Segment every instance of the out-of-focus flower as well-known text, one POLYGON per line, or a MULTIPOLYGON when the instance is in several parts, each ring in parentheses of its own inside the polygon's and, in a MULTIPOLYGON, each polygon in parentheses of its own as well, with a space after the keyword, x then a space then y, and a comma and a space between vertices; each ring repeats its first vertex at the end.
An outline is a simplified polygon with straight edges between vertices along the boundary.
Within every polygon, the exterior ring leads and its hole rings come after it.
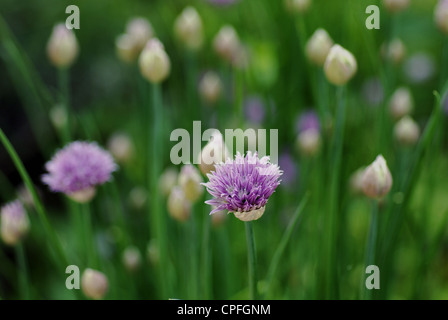
POLYGON ((88 268, 83 273, 81 279, 81 284, 82 290, 87 297, 95 300, 99 300, 103 299, 107 292, 109 287, 108 280, 105 274, 99 271, 88 268))
POLYGON ((383 101, 384 97, 384 91, 383 86, 380 80, 380 79, 376 78, 370 78, 365 81, 362 87, 362 94, 364 99, 370 106, 375 107, 379 106, 383 101))
POLYGON ((128 246, 123 253, 122 259, 124 267, 130 272, 134 272, 138 270, 140 268, 141 264, 141 254, 138 248, 134 246, 128 246))
POLYGON ((241 46, 240 40, 237 33, 233 27, 229 25, 225 25, 219 30, 215 37, 213 41, 213 45, 214 49, 219 56, 228 62, 233 63, 237 55, 240 54, 241 46))
POLYGON ((320 131, 320 122, 319 118, 317 114, 314 110, 307 110, 301 114, 296 122, 296 133, 298 134, 305 131, 312 129, 315 130, 320 131))
POLYGON ((405 87, 400 87, 395 91, 389 101, 389 111, 393 118, 397 120, 411 113, 413 109, 414 105, 413 99, 411 93, 409 89, 405 87))
POLYGON ((123 61, 127 63, 130 63, 134 61, 140 52, 136 47, 135 42, 131 35, 125 34, 120 34, 116 39, 115 43, 116 47, 116 51, 119 58, 123 61))
POLYGON ((168 205, 168 211, 172 218, 178 221, 182 222, 186 221, 190 217, 191 209, 191 203, 187 198, 182 187, 178 186, 174 186, 171 191, 167 201, 168 205))
POLYGON ((435 67, 433 58, 426 53, 420 52, 413 55, 406 60, 403 66, 404 73, 411 82, 416 84, 420 84, 425 82, 432 78, 435 72, 435 67))
POLYGON ((117 166, 109 153, 94 143, 80 141, 76 141, 69 144, 55 154, 51 160, 45 166, 48 172, 42 176, 42 181, 49 186, 50 190, 57 192, 62 192, 76 201, 81 202, 88 202, 95 194, 95 187, 111 180, 113 171, 117 170, 117 166))
POLYGON ((306 12, 309 8, 311 4, 311 0, 284 0, 285 5, 288 12, 296 14, 297 13, 302 13, 306 12))
POLYGON ((333 41, 327 32, 323 29, 319 28, 314 33, 308 41, 305 48, 307 57, 309 60, 318 66, 323 66, 330 51, 333 45, 333 41))
POLYGON ((139 64, 141 73, 149 82, 154 83, 159 83, 165 80, 168 76, 170 72, 171 66, 170 60, 166 52, 162 43, 158 39, 154 38, 149 40, 140 55, 139 60, 139 64))
POLYGON ((215 169, 215 165, 226 160, 229 156, 229 152, 225 144, 221 133, 217 129, 211 136, 209 141, 204 147, 201 151, 198 157, 199 168, 202 174, 206 175, 215 169))
POLYGON ((297 137, 297 147, 301 153, 305 156, 310 157, 315 156, 319 152, 321 144, 321 138, 320 131, 313 129, 309 129, 301 132, 297 137))
POLYGON ((121 132, 117 132, 111 136, 108 142, 108 149, 116 160, 120 163, 125 163, 129 162, 132 158, 134 153, 134 146, 130 136, 125 133, 121 132))
POLYGON ((407 145, 415 145, 420 137, 420 129, 417 123, 409 116, 405 116, 399 120, 395 125, 394 130, 394 135, 397 140, 400 144, 407 145))
POLYGON ((168 196, 170 193, 173 187, 177 185, 178 179, 178 173, 176 169, 172 167, 170 167, 165 170, 162 174, 159 179, 159 188, 161 189, 162 193, 164 196, 168 196))
POLYGON ((379 155, 374 162, 367 167, 364 172, 362 179, 362 188, 365 195, 370 198, 376 199, 380 199, 388 194, 392 186, 392 177, 386 162, 383 156, 379 155))
POLYGON ((25 209, 22 204, 18 199, 14 201, 6 204, 0 210, 1 220, 1 237, 4 242, 9 245, 13 246, 20 242, 23 238, 29 231, 30 225, 25 209))
POLYGON ((142 187, 135 187, 130 191, 129 196, 129 201, 132 207, 136 209, 142 209, 145 204, 147 200, 147 193, 148 193, 146 189, 142 187))
POLYGON ((434 16, 436 23, 440 30, 446 34, 448 34, 448 0, 439 0, 439 1, 436 7, 435 6, 434 16))
POLYGON ((159 261, 160 258, 159 251, 156 239, 151 239, 147 246, 147 250, 146 251, 148 262, 152 265, 157 265, 159 261))
POLYGON ((126 34, 131 36, 135 51, 138 53, 143 49, 148 41, 154 36, 154 32, 151 24, 146 18, 140 17, 135 17, 128 22, 126 26, 126 34))
POLYGON ((265 117, 266 111, 266 109, 263 101, 260 97, 256 96, 251 96, 247 98, 246 98, 244 102, 244 111, 246 119, 252 124, 258 125, 262 123, 265 117))
POLYGON ((339 45, 335 44, 331 49, 327 57, 325 62, 324 69, 326 76, 329 82, 335 85, 340 86, 346 84, 355 74, 357 70, 357 63, 355 57, 348 51, 339 45))
POLYGON ((389 12, 396 13, 404 10, 408 8, 410 3, 410 1, 408 0, 383 0, 383 3, 386 8, 389 12))
POLYGON ((183 10, 176 20, 174 26, 174 31, 176 35, 183 43, 187 48, 187 49, 195 51, 201 48, 203 41, 203 26, 201 18, 195 8, 189 6, 183 10))
POLYGON ((350 189, 354 194, 362 194, 363 192, 363 178, 365 170, 365 167, 361 167, 353 173, 350 177, 349 183, 350 189))
POLYGON ((404 44, 401 39, 397 38, 395 38, 389 43, 384 43, 381 47, 381 52, 384 58, 394 63, 395 64, 399 64, 404 58, 406 54, 406 48, 404 44))
POLYGON ((281 154, 278 161, 279 166, 283 171, 281 188, 282 187, 290 188, 294 186, 297 180, 297 166, 293 159, 291 155, 288 151, 286 151, 281 154))
POLYGON ((47 53, 50 60, 53 65, 59 68, 66 68, 70 67, 78 56, 79 49, 77 40, 75 35, 73 31, 67 28, 64 23, 59 23, 54 27, 51 35, 48 42, 47 47, 47 53))
MULTIPOLYGON (((35 205, 33 197, 28 188, 23 184, 18 188, 17 193, 17 197, 20 202, 26 206, 26 207, 31 208, 35 207, 35 205)), ((40 190, 35 187, 37 193, 40 195, 40 190)))
POLYGON ((64 128, 67 124, 68 119, 67 114, 65 108, 61 105, 56 105, 50 110, 50 114, 49 114, 51 122, 55 128, 60 130, 60 129, 64 128))
POLYGON ((205 202, 215 207, 210 214, 224 210, 234 213, 237 218, 243 221, 250 221, 258 219, 262 216, 269 198, 274 192, 276 188, 280 183, 279 178, 283 173, 277 165, 270 163, 269 157, 265 157, 259 158, 257 153, 253 154, 249 151, 245 157, 238 153, 234 160, 229 158, 225 163, 216 164, 214 172, 208 174, 209 182, 203 184, 214 198, 205 202))
POLYGON ((203 181, 202 177, 198 169, 194 166, 190 164, 185 164, 181 169, 178 180, 179 185, 183 190, 186 197, 189 201, 193 203, 197 201, 203 193, 204 190, 201 184, 203 181))
POLYGON ((219 76, 216 72, 212 71, 207 71, 202 77, 199 84, 199 92, 201 97, 208 105, 212 105, 216 103, 220 97, 222 93, 222 82, 219 76))
POLYGON ((211 214, 212 223, 213 227, 218 227, 224 223, 226 221, 228 214, 225 210, 223 210, 218 212, 217 212, 212 215, 211 214))

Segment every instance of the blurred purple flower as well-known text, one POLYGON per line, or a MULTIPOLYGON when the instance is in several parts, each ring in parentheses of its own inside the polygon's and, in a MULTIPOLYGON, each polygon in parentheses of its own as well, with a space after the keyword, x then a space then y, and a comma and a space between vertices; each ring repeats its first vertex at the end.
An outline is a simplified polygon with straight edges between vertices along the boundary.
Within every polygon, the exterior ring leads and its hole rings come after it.
POLYGON ((407 59, 404 65, 404 72, 408 79, 413 83, 419 84, 427 81, 434 75, 435 71, 434 59, 428 54, 424 52, 420 52, 422 53, 417 53, 413 55, 407 59))
POLYGON ((117 166, 109 153, 94 143, 76 141, 69 144, 55 154, 51 160, 45 166, 48 172, 42 176, 42 181, 49 186, 50 189, 55 192, 61 192, 69 194, 79 191, 88 189, 97 185, 103 184, 111 179, 111 173, 117 169, 117 166))
POLYGON ((244 110, 245 116, 248 121, 253 124, 261 124, 263 121, 265 117, 266 113, 266 108, 263 101, 260 97, 256 96, 252 96, 247 98, 246 97, 244 104, 244 110))
POLYGON ((203 184, 214 198, 204 202, 215 207, 210 214, 225 210, 232 212, 245 213, 264 208, 269 198, 274 192, 276 188, 280 183, 279 178, 283 173, 277 165, 270 163, 269 157, 258 158, 258 154, 248 151, 245 157, 238 153, 235 158, 235 160, 228 158, 225 163, 215 165, 215 170, 208 174, 209 182, 203 184))
POLYGON ((285 151, 280 155, 279 160, 279 167, 282 168, 283 172, 282 181, 282 186, 289 187, 287 188, 292 187, 295 183, 297 179, 297 167, 289 151, 285 151))
POLYGON ((314 110, 309 110, 304 112, 299 116, 298 122, 297 120, 296 125, 296 129, 297 133, 300 133, 311 129, 315 130, 320 131, 320 123, 319 118, 317 114, 314 110))
POLYGON ((379 78, 373 77, 374 78, 370 78, 365 81, 362 87, 362 94, 364 99, 370 106, 375 107, 379 106, 383 101, 384 97, 384 92, 382 84, 379 78))

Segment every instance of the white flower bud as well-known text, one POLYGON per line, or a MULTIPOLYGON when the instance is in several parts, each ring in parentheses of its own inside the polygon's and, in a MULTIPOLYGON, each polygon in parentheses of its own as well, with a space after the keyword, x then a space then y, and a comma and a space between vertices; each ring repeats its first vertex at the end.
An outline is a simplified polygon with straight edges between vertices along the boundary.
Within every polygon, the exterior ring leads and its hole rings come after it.
POLYGON ((297 138, 297 146, 299 150, 303 155, 311 157, 315 155, 319 152, 321 144, 321 139, 319 130, 315 129, 309 129, 300 133, 297 138))
POLYGON ((152 265, 157 265, 159 261, 160 258, 159 251, 156 239, 151 239, 147 246, 147 252, 146 250, 148 262, 152 265))
POLYGON ((381 48, 382 54, 384 58, 396 64, 400 63, 404 58, 406 54, 406 48, 404 44, 401 40, 402 39, 395 38, 388 44, 384 43, 381 48))
POLYGON ((219 31, 215 37, 213 43, 214 49, 217 53, 220 56, 224 59, 232 63, 234 59, 238 53, 240 49, 241 45, 239 38, 234 28, 229 25, 224 25, 219 31))
POLYGON ((88 268, 83 273, 81 279, 81 286, 84 293, 87 297, 92 299, 99 300, 103 299, 106 294, 108 290, 108 280, 106 276, 101 272, 88 268))
POLYGON ((217 102, 221 95, 222 91, 222 83, 220 78, 218 74, 212 71, 207 71, 201 79, 199 85, 199 93, 202 98, 207 104, 212 105, 217 102))
POLYGON ((52 64, 59 68, 66 68, 71 66, 75 60, 78 54, 79 49, 75 34, 72 30, 66 28, 65 24, 61 23, 55 26, 49 39, 47 46, 47 53, 50 60, 52 64))
POLYGON ((159 188, 161 189, 162 193, 164 196, 168 196, 170 193, 173 187, 177 185, 178 179, 178 174, 176 169, 171 167, 170 167, 163 172, 159 179, 159 188))
POLYGON ((309 8, 311 4, 311 0, 286 0, 284 1, 287 11, 294 14, 297 13, 302 13, 306 12, 309 8))
POLYGON ((130 191, 129 196, 129 201, 133 208, 138 209, 142 209, 145 204, 147 200, 147 193, 148 193, 146 189, 142 187, 135 187, 130 191))
POLYGON ((152 83, 159 83, 166 79, 170 72, 171 65, 170 60, 162 44, 159 40, 155 39, 150 39, 147 44, 141 53, 139 58, 139 62, 140 70, 142 74, 146 79, 152 83))
POLYGON ((324 69, 326 76, 329 82, 335 85, 340 86, 346 84, 355 74, 357 70, 357 63, 355 57, 348 51, 339 45, 335 44, 331 49, 327 57, 325 62, 324 69))
POLYGON ((188 49, 194 51, 199 50, 203 43, 203 26, 202 21, 197 11, 192 7, 186 7, 180 15, 176 20, 174 26, 174 30, 176 35, 185 45, 188 49))
POLYGON ((395 124, 394 131, 394 135, 397 140, 400 144, 407 145, 414 145, 417 143, 420 136, 420 131, 419 127, 415 121, 409 116, 405 116, 395 124))
POLYGON ((383 3, 386 8, 389 12, 396 13, 404 10, 409 6, 410 2, 409 0, 383 0, 383 3))
POLYGON ((435 9, 434 15, 436 23, 440 30, 446 34, 448 34, 448 0, 439 0, 439 1, 435 9))
POLYGON ((137 57, 140 51, 136 47, 134 39, 130 35, 126 34, 122 34, 117 37, 115 42, 117 55, 123 61, 127 63, 130 63, 134 61, 137 57))
POLYGON ((319 66, 323 66, 330 51, 333 45, 333 41, 327 32, 323 29, 317 29, 308 41, 306 45, 306 54, 309 60, 315 64, 319 66))
POLYGON ((411 113, 413 109, 414 105, 410 90, 404 87, 399 87, 393 94, 389 101, 389 111, 392 117, 396 120, 400 119, 400 118, 411 113))
POLYGON ((190 216, 191 210, 191 204, 188 200, 183 190, 180 186, 175 186, 171 191, 167 201, 168 203, 168 211, 172 218, 181 222, 187 221, 190 216))
POLYGON ((23 206, 20 201, 16 200, 7 204, 2 207, 0 212, 1 218, 1 227, 0 232, 2 240, 8 245, 14 246, 21 241, 24 236, 28 233, 30 226, 29 220, 27 216, 26 212, 23 206))
POLYGON ((203 180, 198 169, 194 166, 190 164, 185 164, 181 169, 179 176, 179 185, 183 190, 186 197, 189 201, 193 203, 197 201, 204 192, 204 188, 201 184, 203 180))
POLYGON ((51 122, 56 129, 60 129, 64 128, 67 124, 68 119, 66 111, 62 105, 56 105, 50 110, 50 114, 49 114, 51 122))
POLYGON ((134 52, 135 50, 137 55, 145 46, 150 39, 154 36, 154 32, 152 26, 148 20, 141 17, 137 17, 132 19, 127 23, 126 30, 126 34, 132 38, 132 42, 134 47, 134 52))
POLYGON ((141 264, 141 254, 137 247, 131 246, 127 247, 123 253, 122 259, 124 267, 130 272, 134 272, 138 270, 140 268, 141 264))
POLYGON ((199 168, 203 175, 207 176, 206 175, 215 169, 215 164, 226 161, 229 156, 229 152, 225 144, 221 133, 217 129, 212 135, 210 140, 204 147, 201 151, 198 157, 199 168))
POLYGON ((134 147, 131 139, 128 135, 124 133, 119 132, 114 134, 110 137, 108 143, 108 149, 111 153, 118 163, 125 163, 129 162, 132 158, 134 153, 134 147))
POLYGON ((365 195, 370 198, 376 199, 380 199, 388 194, 392 186, 392 177, 386 162, 382 155, 379 155, 374 162, 367 167, 364 172, 362 180, 362 188, 365 195))

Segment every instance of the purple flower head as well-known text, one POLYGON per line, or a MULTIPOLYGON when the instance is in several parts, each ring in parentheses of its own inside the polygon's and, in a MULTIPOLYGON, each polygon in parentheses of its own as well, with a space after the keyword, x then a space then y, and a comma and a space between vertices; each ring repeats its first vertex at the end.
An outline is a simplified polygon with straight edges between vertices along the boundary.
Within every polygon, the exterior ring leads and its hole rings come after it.
POLYGON ((264 211, 264 207, 280 182, 279 178, 283 173, 277 165, 270 163, 269 157, 265 156, 260 159, 257 153, 252 154, 249 150, 245 157, 237 153, 235 160, 228 158, 225 163, 215 164, 215 170, 208 174, 209 182, 203 184, 214 198, 205 202, 215 207, 210 214, 225 210, 236 213, 241 213, 245 214, 260 209, 264 211))
POLYGON ((71 194, 79 191, 86 190, 111 180, 111 173, 118 168, 110 154, 95 143, 76 141, 69 144, 55 154, 51 160, 45 166, 48 172, 42 176, 42 181, 49 186, 50 189, 55 192, 62 192, 66 194, 71 194))
POLYGON ((297 179, 297 167, 291 155, 287 150, 286 152, 282 153, 279 158, 279 167, 281 167, 284 173, 282 177, 282 186, 289 187, 293 186, 297 179))
POLYGON ((296 127, 297 133, 299 133, 312 129, 319 131, 320 131, 320 123, 319 118, 317 114, 314 110, 309 110, 304 112, 303 112, 296 123, 296 127))
POLYGON ((261 124, 263 121, 265 117, 266 112, 264 103, 263 103, 262 99, 256 96, 253 96, 246 99, 244 104, 244 108, 245 116, 249 121, 250 122, 254 124, 261 124))

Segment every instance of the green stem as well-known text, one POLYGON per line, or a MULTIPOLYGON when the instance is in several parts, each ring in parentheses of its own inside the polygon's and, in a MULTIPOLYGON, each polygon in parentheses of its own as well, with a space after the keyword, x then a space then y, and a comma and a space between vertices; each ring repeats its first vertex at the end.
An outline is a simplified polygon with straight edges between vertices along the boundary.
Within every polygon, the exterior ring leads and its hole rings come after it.
POLYGON ((250 222, 245 222, 246 238, 248 249, 248 272, 249 278, 250 300, 258 300, 257 279, 257 263, 256 252, 255 241, 252 222, 248 221, 250 222))
POLYGON ((208 214, 209 210, 207 207, 204 207, 206 212, 203 229, 202 254, 202 275, 203 273, 202 280, 203 278, 202 287, 202 299, 209 299, 211 296, 211 284, 210 286, 211 280, 211 256, 210 252, 211 247, 210 243, 211 223, 211 218, 208 214))
POLYGON ((294 213, 292 218, 275 252, 272 260, 269 267, 266 280, 265 297, 270 293, 271 286, 281 258, 283 254, 295 228, 299 223, 302 219, 301 220, 303 210, 307 204, 309 197, 308 192, 303 198, 301 202, 294 213))
POLYGON ((31 297, 30 292, 30 285, 27 261, 24 248, 23 243, 20 243, 15 246, 18 263, 19 271, 18 269, 19 276, 20 290, 21 298, 24 300, 30 300, 31 297))
POLYGON ((11 158, 22 179, 26 186, 28 190, 32 196, 35 206, 37 212, 40 220, 43 225, 48 241, 48 245, 51 246, 56 258, 55 262, 64 270, 67 265, 69 265, 68 260, 56 233, 52 227, 49 221, 43 206, 41 202, 34 186, 22 162, 11 144, 1 128, 0 129, 0 139, 11 158))
POLYGON ((83 232, 85 244, 86 256, 87 260, 86 261, 87 266, 94 268, 99 268, 99 263, 98 258, 95 247, 95 240, 92 225, 92 221, 91 216, 90 207, 88 203, 84 204, 79 204, 79 212, 81 216, 81 220, 83 225, 83 232))
POLYGON ((71 139, 71 115, 69 103, 70 99, 69 94, 69 70, 66 68, 58 68, 58 78, 60 94, 61 98, 60 97, 60 102, 63 108, 67 118, 67 120, 62 132, 64 143, 68 143, 71 139))
MULTIPOLYGON (((366 249, 365 267, 367 268, 370 265, 374 265, 377 238, 378 226, 378 209, 379 205, 377 200, 372 200, 372 211, 371 218, 370 227, 367 244, 366 249)), ((371 300, 372 296, 372 289, 368 289, 364 283, 364 296, 363 296, 365 300, 371 300)))

